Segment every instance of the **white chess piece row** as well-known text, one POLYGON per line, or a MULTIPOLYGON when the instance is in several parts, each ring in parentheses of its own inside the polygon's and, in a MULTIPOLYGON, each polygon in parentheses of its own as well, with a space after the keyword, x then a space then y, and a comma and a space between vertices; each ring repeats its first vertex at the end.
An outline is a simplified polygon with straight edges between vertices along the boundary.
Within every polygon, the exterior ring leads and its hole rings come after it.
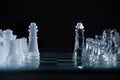
POLYGON ((39 62, 40 58, 39 55, 40 55, 38 47, 37 38, 37 27, 35 23, 31 23, 29 27, 30 28, 29 31, 29 42, 27 42, 27 38, 24 37, 22 38, 17 39, 17 36, 15 35, 13 35, 13 31, 9 29, 5 30, 4 31, 0 30, 0 68, 6 69, 6 68, 10 69, 8 68, 16 69, 14 68, 19 68, 27 66, 26 62, 28 62, 32 64, 37 61, 38 64, 34 63, 37 64, 33 66, 37 67, 35 66, 39 67, 39 62))

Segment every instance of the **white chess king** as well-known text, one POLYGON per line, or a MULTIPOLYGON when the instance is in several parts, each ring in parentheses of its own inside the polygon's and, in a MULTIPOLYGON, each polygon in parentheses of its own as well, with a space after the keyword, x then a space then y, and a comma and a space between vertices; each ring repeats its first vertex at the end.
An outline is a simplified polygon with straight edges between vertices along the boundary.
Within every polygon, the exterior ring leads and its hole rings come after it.
POLYGON ((29 31, 28 29, 29 33, 29 42, 28 46, 29 58, 34 57, 34 59, 38 59, 39 60, 40 53, 39 52, 37 38, 38 40, 37 33, 38 29, 37 28, 36 23, 31 23, 29 27, 29 31))

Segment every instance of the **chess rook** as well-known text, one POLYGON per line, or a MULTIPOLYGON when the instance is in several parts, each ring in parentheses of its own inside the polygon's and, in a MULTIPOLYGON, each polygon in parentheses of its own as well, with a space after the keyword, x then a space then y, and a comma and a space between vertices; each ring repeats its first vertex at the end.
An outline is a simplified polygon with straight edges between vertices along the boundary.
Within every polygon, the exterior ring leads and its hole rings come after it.
MULTIPOLYGON (((10 49, 10 42, 11 40, 15 40, 16 36, 14 34, 13 36, 13 31, 9 29, 5 30, 2 32, 3 36, 3 43, 2 41, 3 45, 3 52, 5 57, 7 58, 8 55, 10 50, 9 47, 10 49)), ((6 59, 5 60, 6 62, 6 59)))

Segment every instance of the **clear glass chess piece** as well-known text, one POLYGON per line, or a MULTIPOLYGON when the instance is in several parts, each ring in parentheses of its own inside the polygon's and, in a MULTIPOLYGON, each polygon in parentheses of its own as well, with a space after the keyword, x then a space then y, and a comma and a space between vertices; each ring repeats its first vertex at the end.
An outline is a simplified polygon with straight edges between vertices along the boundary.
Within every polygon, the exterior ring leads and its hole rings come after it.
POLYGON ((82 62, 81 64, 82 60, 81 59, 84 47, 84 25, 83 27, 82 23, 77 23, 77 25, 75 27, 75 43, 73 55, 73 65, 77 68, 82 68, 82 62))
POLYGON ((116 29, 110 30, 111 29, 106 29, 105 31, 104 29, 102 36, 97 36, 96 34, 95 38, 86 38, 86 45, 84 51, 85 51, 82 57, 83 60, 82 61, 83 67, 100 68, 114 68, 118 66, 119 64, 119 58, 120 60, 119 56, 120 50, 119 52, 120 46, 120 36, 118 32, 117 33, 116 29))

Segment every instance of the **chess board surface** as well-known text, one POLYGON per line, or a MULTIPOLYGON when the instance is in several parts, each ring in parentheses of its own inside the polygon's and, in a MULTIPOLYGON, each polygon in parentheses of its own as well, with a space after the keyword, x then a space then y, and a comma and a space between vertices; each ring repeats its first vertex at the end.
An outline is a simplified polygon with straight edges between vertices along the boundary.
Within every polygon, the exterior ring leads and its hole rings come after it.
POLYGON ((64 80, 64 79, 71 80, 79 80, 77 79, 84 80, 120 80, 119 75, 120 70, 119 69, 117 70, 102 70, 86 69, 77 69, 73 67, 72 57, 72 53, 58 53, 52 52, 54 53, 48 52, 44 52, 46 53, 41 53, 40 62, 39 68, 30 70, 22 70, 6 71, 0 71, 0 80, 12 79, 13 80, 24 80, 22 79, 27 80, 61 80, 59 79, 64 80))
POLYGON ((72 53, 58 53, 52 52, 54 53, 41 53, 41 55, 39 56, 41 56, 40 60, 40 64, 39 69, 42 67, 43 67, 51 69, 68 69, 75 68, 73 66, 72 57, 72 53))

